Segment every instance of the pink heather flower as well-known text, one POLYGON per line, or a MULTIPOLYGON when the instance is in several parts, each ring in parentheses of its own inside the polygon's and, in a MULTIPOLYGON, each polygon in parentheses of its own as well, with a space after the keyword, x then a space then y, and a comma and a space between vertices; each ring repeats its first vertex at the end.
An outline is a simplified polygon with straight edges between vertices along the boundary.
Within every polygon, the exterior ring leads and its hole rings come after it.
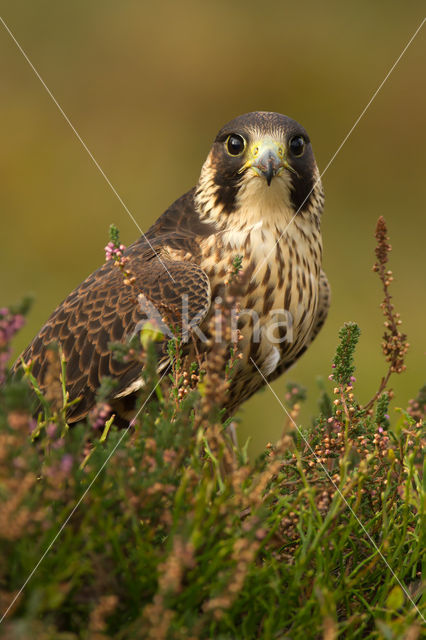
POLYGON ((109 418, 111 414, 112 410, 111 406, 107 403, 103 403, 103 404, 96 406, 91 413, 91 420, 93 429, 100 430, 104 428, 106 422, 109 418))
POLYGON ((60 438, 54 442, 52 446, 53 446, 54 449, 59 449, 64 446, 65 442, 65 440, 64 438, 60 438))
POLYGON ((328 378, 331 382, 334 378, 334 375, 332 374, 331 373, 328 377, 328 378))
POLYGON ((14 317, 14 327, 15 331, 19 330, 25 323, 25 319, 23 315, 21 314, 16 314, 14 317))
POLYGON ((73 456, 70 454, 65 454, 62 458, 61 460, 60 467, 63 472, 67 474, 70 472, 73 466, 73 456))
POLYGON ((356 377, 352 376, 351 376, 350 380, 352 381, 350 382, 356 382, 356 377))
POLYGON ((25 321, 24 317, 20 314, 12 314, 9 309, 3 307, 0 311, 0 349, 7 347, 9 342, 17 331, 24 325, 25 321))
POLYGON ((17 331, 24 325, 25 321, 24 317, 20 314, 14 314, 6 307, 2 307, 0 310, 0 384, 3 383, 6 377, 7 364, 11 356, 11 350, 9 343, 17 331))
POLYGON ((384 430, 383 427, 379 426, 378 428, 378 432, 381 433, 383 433, 384 430))
POLYGON ((177 454, 175 453, 177 452, 171 449, 166 449, 163 454, 163 460, 167 465, 167 463, 171 463, 175 458, 177 454))
MULTIPOLYGON (((10 348, 7 349, 3 351, 0 351, 0 385, 4 382, 6 378, 6 374, 7 364, 11 356, 12 352, 10 348)), ((0 349, 1 347, 1 342, 0 344, 0 349)))
POLYGON ((33 418, 32 417, 29 421, 29 433, 32 434, 37 427, 37 421, 33 418))
POLYGON ((105 247, 106 260, 108 261, 109 260, 112 258, 114 249, 114 246, 112 242, 109 242, 105 247))
POLYGON ((19 456, 13 459, 13 464, 15 468, 20 469, 25 469, 26 465, 25 463, 25 459, 21 456, 19 456))
POLYGON ((120 244, 118 248, 111 240, 105 247, 105 255, 106 261, 113 259, 118 260, 122 257, 123 253, 126 249, 126 245, 120 244))
POLYGON ((53 438, 55 434, 57 429, 57 425, 54 423, 49 423, 46 428, 46 432, 49 438, 53 438))
POLYGON ((336 368, 336 364, 334 362, 332 365, 332 368, 336 368))
POLYGON ((0 321, 0 330, 5 333, 5 334, 9 339, 23 326, 24 322, 24 318, 21 314, 12 315, 4 316, 0 321))

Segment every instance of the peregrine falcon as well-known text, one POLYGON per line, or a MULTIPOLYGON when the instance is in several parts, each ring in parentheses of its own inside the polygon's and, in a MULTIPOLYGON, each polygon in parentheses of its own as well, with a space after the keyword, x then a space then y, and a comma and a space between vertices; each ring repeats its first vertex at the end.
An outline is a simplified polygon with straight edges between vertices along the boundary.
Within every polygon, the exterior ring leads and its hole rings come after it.
POLYGON ((199 336, 208 327, 216 298, 220 293, 233 259, 238 255, 245 275, 245 285, 240 302, 239 328, 241 333, 240 355, 228 394, 225 408, 229 416, 267 381, 272 381, 297 360, 316 336, 327 316, 330 298, 328 281, 322 269, 322 243, 320 224, 324 198, 319 173, 309 138, 304 128, 293 119, 274 112, 251 112, 233 119, 219 131, 203 166, 197 185, 174 202, 157 220, 148 231, 125 251, 128 270, 134 278, 133 288, 124 285, 122 273, 109 261, 93 273, 60 304, 22 355, 23 361, 32 361, 32 371, 42 390, 46 389, 49 343, 60 342, 66 362, 66 382, 70 400, 79 399, 69 410, 68 422, 81 421, 94 405, 96 392, 104 375, 117 380, 114 398, 122 398, 136 393, 143 384, 139 362, 118 362, 108 346, 110 342, 124 342, 147 318, 146 307, 136 302, 134 293, 154 307, 175 307, 184 297, 199 336))

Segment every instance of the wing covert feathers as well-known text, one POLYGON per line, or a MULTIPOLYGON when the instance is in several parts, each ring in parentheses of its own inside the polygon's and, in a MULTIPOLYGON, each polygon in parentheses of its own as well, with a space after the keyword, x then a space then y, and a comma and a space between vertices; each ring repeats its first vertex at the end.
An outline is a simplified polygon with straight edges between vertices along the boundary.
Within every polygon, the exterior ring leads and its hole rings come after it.
POLYGON ((32 360, 32 373, 38 380, 42 391, 46 385, 46 377, 49 367, 49 343, 56 342, 61 345, 66 362, 66 384, 71 399, 81 397, 80 401, 70 409, 69 421, 74 422, 83 418, 94 404, 96 391, 103 376, 111 376, 118 381, 117 393, 126 388, 140 376, 140 366, 133 362, 122 363, 114 359, 109 346, 110 342, 122 342, 131 337, 151 316, 152 311, 157 311, 158 317, 167 317, 169 311, 179 324, 182 296, 188 306, 189 316, 197 325, 205 317, 210 305, 210 284, 206 273, 195 263, 169 260, 165 251, 161 257, 161 262, 148 252, 144 243, 140 241, 128 248, 129 262, 126 268, 135 279, 133 287, 124 284, 122 272, 109 262, 96 271, 74 290, 54 312, 22 356, 25 362, 32 360))

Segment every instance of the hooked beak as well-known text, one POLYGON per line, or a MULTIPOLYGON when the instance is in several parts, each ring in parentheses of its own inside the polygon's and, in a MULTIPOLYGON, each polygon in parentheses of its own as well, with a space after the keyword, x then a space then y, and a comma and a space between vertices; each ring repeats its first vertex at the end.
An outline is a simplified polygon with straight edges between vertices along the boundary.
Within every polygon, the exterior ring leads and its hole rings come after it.
POLYGON ((238 172, 241 173, 250 167, 258 176, 263 176, 270 187, 273 178, 281 173, 285 168, 295 173, 295 170, 288 164, 283 144, 272 139, 265 139, 256 142, 252 145, 248 153, 248 159, 238 172))
POLYGON ((273 177, 278 174, 278 172, 282 167, 280 159, 276 153, 272 150, 268 149, 261 155, 256 165, 254 165, 261 173, 266 179, 268 186, 270 186, 273 177))

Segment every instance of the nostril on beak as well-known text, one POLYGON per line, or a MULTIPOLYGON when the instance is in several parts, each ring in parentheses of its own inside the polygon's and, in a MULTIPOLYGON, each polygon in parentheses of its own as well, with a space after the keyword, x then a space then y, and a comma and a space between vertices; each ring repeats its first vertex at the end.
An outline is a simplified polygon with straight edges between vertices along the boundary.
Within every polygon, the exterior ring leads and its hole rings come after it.
POLYGON ((255 159, 250 164, 258 175, 264 176, 269 187, 270 186, 273 178, 283 169, 283 161, 275 147, 277 145, 266 144, 258 150, 258 154, 255 159))

